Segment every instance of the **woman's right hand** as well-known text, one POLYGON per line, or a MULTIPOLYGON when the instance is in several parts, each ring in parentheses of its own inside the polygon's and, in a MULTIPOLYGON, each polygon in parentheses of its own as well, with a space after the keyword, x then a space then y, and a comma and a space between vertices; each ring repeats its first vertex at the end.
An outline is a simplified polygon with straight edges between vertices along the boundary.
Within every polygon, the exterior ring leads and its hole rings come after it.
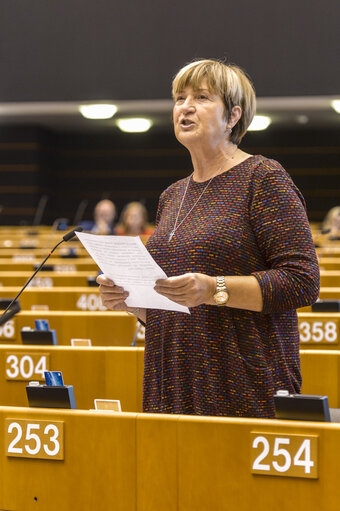
POLYGON ((115 285, 113 281, 103 275, 99 275, 96 280, 99 285, 99 291, 102 302, 104 306, 111 310, 126 310, 127 308, 125 301, 129 294, 121 287, 115 285))

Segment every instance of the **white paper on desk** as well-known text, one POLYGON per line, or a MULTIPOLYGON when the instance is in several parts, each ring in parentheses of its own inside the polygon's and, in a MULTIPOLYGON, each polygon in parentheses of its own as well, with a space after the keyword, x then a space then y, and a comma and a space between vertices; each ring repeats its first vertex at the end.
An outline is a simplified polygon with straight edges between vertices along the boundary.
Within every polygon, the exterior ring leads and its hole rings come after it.
POLYGON ((113 280, 115 284, 122 287, 130 293, 125 302, 129 307, 136 307, 160 309, 190 313, 188 308, 177 303, 159 294, 153 289, 157 279, 164 278, 168 278, 164 272, 154 260, 143 244, 139 236, 133 237, 129 236, 97 235, 79 232, 75 232, 84 247, 101 270, 107 277, 113 280))

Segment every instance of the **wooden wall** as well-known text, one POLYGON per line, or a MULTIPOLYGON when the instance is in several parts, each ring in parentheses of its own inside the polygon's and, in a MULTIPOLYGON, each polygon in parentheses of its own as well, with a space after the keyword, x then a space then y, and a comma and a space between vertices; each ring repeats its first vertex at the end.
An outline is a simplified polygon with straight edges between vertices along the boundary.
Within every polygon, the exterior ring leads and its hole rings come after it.
MULTIPOLYGON (((124 204, 132 200, 143 200, 150 213, 150 219, 154 219, 160 192, 172 182, 185 176, 192 170, 189 154, 178 143, 172 133, 152 133, 133 135, 123 135, 113 130, 111 134, 57 133, 37 127, 0 128, 0 204, 4 206, 0 216, 0 224, 32 223, 38 201, 42 194, 47 194, 49 198, 42 223, 50 224, 58 217, 68 217, 72 223, 79 202, 85 198, 89 201, 84 218, 91 219, 94 204, 102 198, 112 198, 120 212, 124 204)), ((329 208, 340 203, 340 130, 276 130, 272 128, 266 132, 250 133, 245 137, 242 148, 252 153, 259 153, 278 160, 283 164, 305 196, 310 220, 315 221, 321 220, 329 208)))

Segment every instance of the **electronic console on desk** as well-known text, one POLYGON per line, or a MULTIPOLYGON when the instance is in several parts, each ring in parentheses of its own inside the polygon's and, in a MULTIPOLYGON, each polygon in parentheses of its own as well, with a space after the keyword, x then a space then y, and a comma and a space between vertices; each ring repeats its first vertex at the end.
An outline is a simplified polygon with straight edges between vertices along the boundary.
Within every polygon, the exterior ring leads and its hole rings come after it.
POLYGON ((274 395, 275 413, 277 419, 299 420, 331 422, 328 400, 327 396, 308 395, 300 394, 289 394, 289 392, 285 390, 280 390, 274 395))

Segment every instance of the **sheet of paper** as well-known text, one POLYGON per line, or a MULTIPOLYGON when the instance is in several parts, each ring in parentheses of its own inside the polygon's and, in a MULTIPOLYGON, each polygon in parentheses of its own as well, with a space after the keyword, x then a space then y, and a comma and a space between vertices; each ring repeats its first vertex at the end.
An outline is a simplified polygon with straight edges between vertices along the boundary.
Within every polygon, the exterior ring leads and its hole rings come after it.
POLYGON ((156 292, 153 288, 157 279, 167 277, 165 273, 154 260, 145 247, 139 237, 104 235, 97 235, 79 232, 75 233, 87 251, 104 274, 118 285, 122 287, 130 293, 126 300, 126 304, 132 307, 136 307, 160 309, 190 313, 189 309, 172 301, 156 292))

